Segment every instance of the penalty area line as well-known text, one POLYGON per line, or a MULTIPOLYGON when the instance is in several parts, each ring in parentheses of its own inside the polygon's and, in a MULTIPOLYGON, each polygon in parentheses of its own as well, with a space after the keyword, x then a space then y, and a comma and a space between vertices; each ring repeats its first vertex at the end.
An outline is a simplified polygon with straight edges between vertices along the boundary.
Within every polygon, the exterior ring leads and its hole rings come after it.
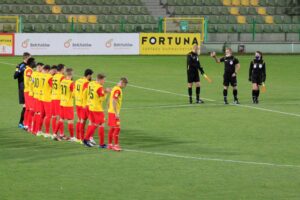
POLYGON ((129 149, 123 149, 124 151, 129 152, 144 154, 159 156, 177 158, 193 160, 210 161, 229 163, 233 163, 238 164, 264 166, 277 167, 296 168, 300 169, 300 165, 282 164, 272 163, 264 162, 246 161, 236 160, 224 159, 218 158, 200 157, 188 156, 175 154, 169 153, 164 153, 148 151, 139 150, 129 149))

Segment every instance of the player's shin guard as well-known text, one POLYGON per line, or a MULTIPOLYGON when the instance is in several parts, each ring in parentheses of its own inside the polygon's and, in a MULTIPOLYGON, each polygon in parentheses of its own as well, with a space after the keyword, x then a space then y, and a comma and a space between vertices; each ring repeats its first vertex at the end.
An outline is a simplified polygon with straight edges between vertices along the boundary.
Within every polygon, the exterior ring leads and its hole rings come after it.
POLYGON ((105 137, 104 127, 102 126, 100 126, 98 131, 99 141, 99 145, 104 145, 104 141, 105 137))
POLYGON ((29 111, 28 109, 25 109, 24 118, 24 126, 28 127, 30 125, 28 125, 29 111))
POLYGON ((112 127, 109 129, 108 136, 108 144, 112 144, 113 140, 113 135, 115 130, 114 127, 112 127))
POLYGON ((114 131, 113 137, 114 139, 114 144, 117 145, 119 144, 119 140, 120 128, 118 127, 116 127, 114 131))
POLYGON ((68 123, 68 128, 70 135, 70 137, 74 137, 74 127, 73 123, 68 123))
POLYGON ((50 128, 51 116, 45 116, 44 122, 45 124, 45 133, 48 134, 50 133, 50 128))
POLYGON ((76 124, 76 137, 77 139, 81 139, 81 123, 78 121, 76 124))
POLYGON ((238 93, 237 89, 233 89, 233 93, 234 99, 235 100, 239 99, 237 97, 238 93))
POLYGON ((28 130, 31 132, 33 132, 33 125, 34 111, 32 110, 29 111, 28 124, 28 130))

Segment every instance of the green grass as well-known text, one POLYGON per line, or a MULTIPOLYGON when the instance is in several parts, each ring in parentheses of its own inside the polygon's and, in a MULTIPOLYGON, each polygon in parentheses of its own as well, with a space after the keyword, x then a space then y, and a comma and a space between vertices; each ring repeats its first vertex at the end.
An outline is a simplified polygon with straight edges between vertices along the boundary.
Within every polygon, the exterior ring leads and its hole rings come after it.
MULTIPOLYGON (((12 78, 15 64, 20 63, 20 57, 0 58, 1 85, 0 146, 0 199, 31 199, 112 199, 147 200, 160 199, 164 200, 189 199, 263 199, 300 199, 300 131, 299 116, 300 118, 299 56, 265 56, 267 67, 267 93, 261 95, 260 105, 251 105, 251 85, 247 80, 248 69, 251 56, 239 56, 241 68, 238 78, 240 102, 242 106, 222 105, 222 81, 223 65, 215 64, 211 58, 202 55, 201 61, 207 74, 213 79, 213 83, 209 84, 203 80, 201 94, 203 98, 211 99, 216 101, 206 101, 204 105, 180 106, 187 103, 188 97, 129 86, 124 90, 124 104, 121 116, 122 123, 121 142, 123 148, 136 151, 125 151, 118 153, 95 148, 87 149, 80 145, 67 142, 55 142, 48 139, 35 137, 16 128, 19 117, 20 108, 17 103, 17 84, 12 78), (228 162, 228 160, 245 162, 228 162)), ((113 86, 112 82, 116 82, 120 76, 128 76, 131 85, 167 91, 178 94, 186 95, 185 56, 148 56, 62 56, 40 57, 36 56, 37 60, 48 64, 63 63, 74 68, 77 76, 81 75, 86 67, 91 67, 96 72, 104 72, 107 76, 107 87, 113 86)), ((232 102, 231 90, 229 97, 232 102)))

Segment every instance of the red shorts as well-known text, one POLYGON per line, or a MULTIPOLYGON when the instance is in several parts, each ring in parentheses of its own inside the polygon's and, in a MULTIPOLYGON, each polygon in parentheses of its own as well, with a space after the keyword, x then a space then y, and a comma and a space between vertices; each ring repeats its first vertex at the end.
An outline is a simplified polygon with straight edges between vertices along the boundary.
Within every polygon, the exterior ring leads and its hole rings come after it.
POLYGON ((60 114, 60 107, 61 109, 60 104, 60 100, 52 100, 51 105, 52 116, 59 116, 60 114))
POLYGON ((83 108, 80 106, 76 106, 76 111, 78 119, 81 119, 81 115, 82 111, 83 108))
POLYGON ((30 106, 29 99, 29 92, 24 92, 25 104, 25 106, 28 110, 30 107, 29 104, 30 106))
POLYGON ((35 101, 34 106, 34 111, 37 112, 42 112, 43 110, 43 105, 41 101, 37 99, 34 99, 34 103, 35 101))
POLYGON ((60 109, 60 117, 65 120, 73 120, 74 118, 74 114, 73 107, 65 107, 61 106, 60 109))
POLYGON ((106 121, 105 120, 104 112, 101 112, 89 111, 88 119, 89 119, 91 123, 98 124, 102 124, 106 121))
POLYGON ((34 110, 34 101, 33 97, 28 95, 28 99, 29 109, 34 110))
POLYGON ((43 102, 43 106, 45 113, 46 116, 50 116, 50 118, 52 114, 51 107, 51 102, 44 102, 43 100, 42 104, 43 102))
POLYGON ((86 120, 88 119, 89 113, 88 107, 84 107, 86 108, 82 108, 81 117, 81 119, 86 120))
POLYGON ((86 107, 84 108, 80 106, 76 106, 76 110, 78 118, 80 119, 87 120, 88 118, 88 108, 86 107))
POLYGON ((117 119, 115 114, 113 113, 108 113, 108 126, 113 127, 119 127, 120 125, 120 119, 117 119))

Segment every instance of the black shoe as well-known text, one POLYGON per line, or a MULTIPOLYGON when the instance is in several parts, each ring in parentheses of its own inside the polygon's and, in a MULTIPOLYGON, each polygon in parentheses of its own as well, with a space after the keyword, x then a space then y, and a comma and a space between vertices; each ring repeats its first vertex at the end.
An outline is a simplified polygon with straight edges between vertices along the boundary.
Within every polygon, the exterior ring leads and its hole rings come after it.
POLYGON ((227 100, 228 99, 224 99, 224 103, 225 105, 229 104, 227 100))
POLYGON ((88 147, 93 147, 93 145, 89 142, 91 141, 85 140, 83 140, 83 144, 88 147))
POLYGON ((101 145, 99 145, 99 148, 106 149, 107 147, 107 145, 105 144, 101 145))
POLYGON ((203 100, 199 99, 200 100, 196 100, 196 104, 203 104, 205 102, 203 100))
POLYGON ((189 103, 192 104, 193 102, 191 96, 189 99, 189 103))

